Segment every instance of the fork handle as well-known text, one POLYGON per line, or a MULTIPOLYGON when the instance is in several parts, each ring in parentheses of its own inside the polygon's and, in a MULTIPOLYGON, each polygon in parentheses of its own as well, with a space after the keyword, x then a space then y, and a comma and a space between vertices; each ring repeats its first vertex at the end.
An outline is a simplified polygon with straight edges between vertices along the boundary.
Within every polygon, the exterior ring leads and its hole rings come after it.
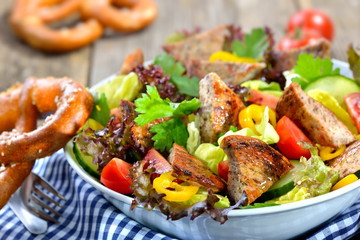
POLYGON ((20 190, 19 188, 12 196, 8 202, 9 205, 12 210, 17 216, 28 230, 30 232, 33 234, 41 234, 46 232, 48 227, 48 223, 44 220, 36 216, 29 212, 29 211, 26 207, 21 200, 20 194, 20 190))

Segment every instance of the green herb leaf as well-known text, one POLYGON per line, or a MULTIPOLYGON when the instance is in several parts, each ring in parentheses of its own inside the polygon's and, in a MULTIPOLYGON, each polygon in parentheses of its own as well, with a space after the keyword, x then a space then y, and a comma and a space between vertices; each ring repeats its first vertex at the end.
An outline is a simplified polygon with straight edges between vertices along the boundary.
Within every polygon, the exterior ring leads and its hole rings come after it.
POLYGON ((173 116, 178 117, 180 117, 194 112, 201 106, 201 102, 198 99, 194 98, 189 101, 185 100, 183 101, 179 104, 177 106, 173 113, 173 116))
POLYGON ((141 113, 134 121, 140 126, 143 126, 152 121, 159 118, 165 117, 169 117, 173 115, 174 109, 169 99, 163 100, 160 96, 157 91, 156 87, 151 86, 147 85, 147 93, 142 94, 142 97, 135 100, 136 112, 141 113))
POLYGON ((154 65, 157 65, 163 69, 166 75, 170 75, 170 77, 171 77, 169 81, 175 84, 179 90, 180 93, 185 94, 191 96, 198 97, 199 85, 199 79, 195 77, 190 78, 184 75, 182 74, 184 74, 186 70, 184 66, 179 62, 176 62, 174 58, 170 55, 166 53, 162 53, 156 57, 154 61, 154 65))
POLYGON ((110 110, 106 96, 104 93, 101 93, 99 98, 99 96, 98 92, 94 98, 94 106, 90 117, 100 123, 101 125, 106 126, 110 118, 110 110))
POLYGON ((195 98, 189 101, 185 100, 178 104, 173 103, 168 99, 161 99, 156 88, 148 85, 147 88, 147 94, 143 94, 142 97, 135 101, 136 110, 139 114, 134 121, 140 126, 144 126, 154 120, 165 117, 172 117, 172 119, 152 126, 149 131, 156 134, 151 139, 155 141, 154 146, 157 149, 161 151, 168 150, 172 147, 173 141, 180 145, 186 147, 186 143, 189 135, 184 124, 180 118, 197 110, 201 106, 201 102, 195 98))
POLYGON ((186 70, 180 62, 176 62, 174 58, 170 55, 166 53, 163 53, 155 57, 154 64, 159 66, 164 70, 165 74, 170 75, 181 76, 185 71, 186 70))
POLYGON ((181 94, 185 94, 190 96, 197 97, 199 96, 199 79, 196 77, 188 78, 190 77, 184 76, 172 76, 170 80, 173 83, 178 87, 179 91, 181 94))
POLYGON ((300 84, 303 89, 307 86, 312 82, 321 77, 328 76, 335 76, 340 74, 340 68, 333 69, 333 64, 328 58, 322 59, 318 57, 315 60, 312 54, 308 55, 309 54, 301 54, 299 57, 295 67, 294 68, 294 72, 301 76, 299 77, 292 78, 292 81, 300 84))
POLYGON ((159 123, 161 124, 154 125, 150 128, 150 132, 155 133, 155 134, 152 138, 153 141, 154 139, 154 148, 164 152, 165 148, 168 152, 170 150, 174 142, 184 147, 186 147, 186 142, 189 136, 185 126, 180 118, 174 118, 165 122, 159 123))
MULTIPOLYGON (((350 65, 350 69, 352 70, 354 79, 359 85, 360 83, 360 57, 358 52, 354 49, 352 45, 350 45, 348 51, 347 50, 348 56, 348 61, 350 65)), ((360 51, 360 48, 358 48, 358 51, 360 51)))
POLYGON ((252 30, 250 34, 246 34, 244 39, 245 40, 241 42, 237 40, 233 40, 233 54, 239 57, 248 57, 256 59, 261 59, 265 50, 269 47, 268 37, 264 30, 261 28, 257 28, 252 30))

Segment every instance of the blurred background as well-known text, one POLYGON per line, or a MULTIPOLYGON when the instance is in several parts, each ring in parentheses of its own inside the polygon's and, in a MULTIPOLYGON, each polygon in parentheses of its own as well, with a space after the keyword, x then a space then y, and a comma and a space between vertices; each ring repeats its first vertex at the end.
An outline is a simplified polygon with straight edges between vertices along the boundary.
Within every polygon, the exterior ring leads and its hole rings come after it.
POLYGON ((112 74, 118 72, 126 55, 132 52, 138 47, 143 49, 145 60, 151 60, 162 51, 161 46, 167 36, 177 30, 187 29, 191 30, 198 26, 205 30, 209 29, 222 23, 240 25, 245 33, 253 28, 266 26, 270 27, 277 41, 284 36, 287 21, 292 14, 301 9, 311 6, 324 12, 332 19, 335 29, 335 36, 332 43, 332 57, 342 60, 347 60, 346 48, 351 43, 360 43, 360 0, 316 0, 312 1, 284 0, 156 0, 159 13, 157 18, 150 26, 139 32, 128 34, 108 33, 89 46, 71 52, 59 54, 48 54, 32 48, 17 38, 11 31, 8 24, 9 13, 13 3, 13 0, 1 0, 0 10, 0 91, 3 91, 16 82, 23 82, 28 76, 45 77, 49 76, 60 77, 67 76, 76 80, 87 86, 91 86, 112 74))

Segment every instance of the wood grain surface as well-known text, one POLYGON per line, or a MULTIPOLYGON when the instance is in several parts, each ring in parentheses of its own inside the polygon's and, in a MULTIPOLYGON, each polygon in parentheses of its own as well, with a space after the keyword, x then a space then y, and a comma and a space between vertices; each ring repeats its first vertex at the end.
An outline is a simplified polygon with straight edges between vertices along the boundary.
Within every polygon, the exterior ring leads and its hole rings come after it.
POLYGON ((277 41, 283 36, 286 23, 291 14, 303 7, 311 5, 323 11, 330 16, 334 23, 336 31, 332 49, 332 57, 343 60, 347 59, 346 49, 349 43, 359 43, 360 35, 360 0, 345 0, 341 1, 335 0, 292 1, 286 0, 156 0, 159 8, 159 15, 154 23, 142 31, 131 34, 108 33, 90 46, 66 54, 46 54, 33 49, 14 36, 8 25, 8 18, 13 0, 2 0, 0 7, 0 92, 17 82, 23 82, 28 76, 44 77, 51 76, 58 77, 67 76, 79 81, 87 86, 91 86, 106 77, 118 71, 126 55, 138 47, 142 47, 146 60, 152 59, 161 52, 161 45, 169 34, 175 30, 188 29, 198 26, 204 29, 209 29, 222 23, 241 25, 244 31, 248 31, 255 27, 267 26, 271 28, 277 41))

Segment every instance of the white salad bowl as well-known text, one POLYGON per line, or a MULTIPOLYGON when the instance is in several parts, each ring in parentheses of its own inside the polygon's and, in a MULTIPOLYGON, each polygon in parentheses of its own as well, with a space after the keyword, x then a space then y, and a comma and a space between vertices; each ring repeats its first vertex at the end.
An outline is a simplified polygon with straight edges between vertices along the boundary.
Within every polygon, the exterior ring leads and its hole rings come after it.
MULTIPOLYGON (((70 141, 65 148, 65 154, 68 162, 80 177, 97 189, 102 192, 105 198, 125 214, 136 221, 156 231, 162 232, 168 235, 182 239, 287 239, 299 236, 320 226, 332 220, 357 201, 360 196, 360 182, 359 180, 338 190, 316 197, 292 203, 262 208, 231 210, 228 215, 228 219, 223 225, 215 221, 206 215, 202 215, 193 220, 188 217, 175 221, 168 220, 159 210, 155 210, 149 211, 141 206, 136 207, 133 211, 129 210, 132 201, 131 197, 118 193, 107 188, 87 173, 77 162, 72 151, 72 144, 70 141)), ((333 60, 335 67, 339 67, 342 75, 352 77, 348 64, 337 60, 333 60)), ((92 88, 92 90, 100 84, 110 80, 110 77, 92 88)))

